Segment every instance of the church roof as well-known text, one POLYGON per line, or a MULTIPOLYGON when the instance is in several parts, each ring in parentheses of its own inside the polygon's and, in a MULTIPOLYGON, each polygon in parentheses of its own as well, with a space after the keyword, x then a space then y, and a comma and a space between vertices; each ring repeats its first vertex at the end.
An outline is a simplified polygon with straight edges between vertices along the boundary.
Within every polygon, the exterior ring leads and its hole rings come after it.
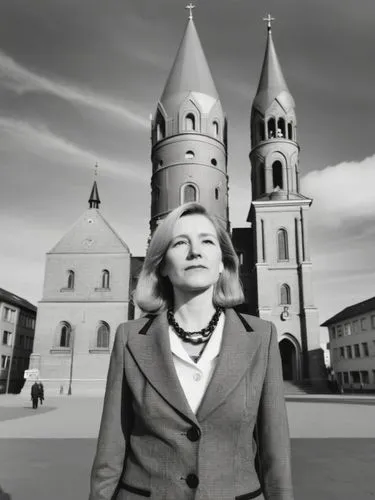
POLYGON ((371 298, 363 301, 347 307, 342 310, 338 313, 321 324, 321 326, 329 326, 354 317, 374 311, 375 311, 375 297, 371 298))
POLYGON ((273 42, 271 29, 269 27, 268 33, 266 49, 259 83, 256 95, 252 107, 258 109, 263 115, 276 98, 286 112, 295 106, 294 99, 290 93, 283 75, 273 42))
POLYGON ((129 248, 103 216, 98 209, 92 208, 88 208, 81 216, 55 246, 51 250, 48 254, 75 253, 85 254, 96 253, 130 253, 129 248))
POLYGON ((18 307, 27 309, 33 312, 37 312, 37 308, 32 304, 26 300, 4 289, 0 288, 0 302, 5 302, 11 305, 18 307))
POLYGON ((163 92, 160 101, 166 110, 171 107, 178 107, 190 92, 197 93, 198 100, 200 94, 210 97, 213 102, 219 99, 218 93, 211 74, 193 19, 189 18, 187 25, 175 59, 163 92))

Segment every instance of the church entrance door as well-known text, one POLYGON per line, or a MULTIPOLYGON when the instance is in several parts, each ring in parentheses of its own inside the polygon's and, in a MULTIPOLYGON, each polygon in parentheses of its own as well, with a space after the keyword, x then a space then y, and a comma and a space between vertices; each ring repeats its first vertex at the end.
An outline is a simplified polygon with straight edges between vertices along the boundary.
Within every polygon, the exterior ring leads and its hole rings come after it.
POLYGON ((297 380, 297 356, 296 349, 293 343, 288 339, 283 339, 279 342, 279 346, 282 363, 283 375, 283 379, 290 381, 297 380))

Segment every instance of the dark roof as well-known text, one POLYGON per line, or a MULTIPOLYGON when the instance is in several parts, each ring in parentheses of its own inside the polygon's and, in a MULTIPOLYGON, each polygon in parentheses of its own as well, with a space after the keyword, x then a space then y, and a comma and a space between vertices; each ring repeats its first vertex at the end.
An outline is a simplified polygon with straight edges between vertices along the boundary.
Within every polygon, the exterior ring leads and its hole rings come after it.
POLYGON ((12 305, 27 309, 36 312, 38 308, 26 300, 8 291, 1 288, 0 289, 0 302, 4 301, 12 305))
POLYGON ((353 305, 347 307, 332 317, 320 325, 322 326, 328 326, 362 314, 365 314, 372 311, 375 311, 375 297, 371 298, 353 305))

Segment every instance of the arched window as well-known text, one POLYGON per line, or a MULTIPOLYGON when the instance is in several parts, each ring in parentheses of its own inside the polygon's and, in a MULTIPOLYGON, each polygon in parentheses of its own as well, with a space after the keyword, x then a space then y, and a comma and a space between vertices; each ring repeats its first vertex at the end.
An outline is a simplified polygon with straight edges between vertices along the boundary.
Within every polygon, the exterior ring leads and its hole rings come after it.
POLYGON ((292 123, 288 123, 288 139, 292 140, 293 138, 293 127, 292 123))
POLYGON ((219 198, 219 189, 217 186, 215 189, 215 200, 218 200, 219 198))
POLYGON ((70 289, 74 289, 75 274, 74 271, 70 270, 68 272, 67 284, 67 288, 70 289))
POLYGON ((70 347, 71 339, 71 327, 69 323, 65 322, 64 321, 61 325, 60 330, 60 347, 70 347))
POLYGON ((186 115, 185 120, 185 130, 190 131, 194 131, 196 128, 195 118, 194 114, 190 113, 186 115))
POLYGON ((219 124, 215 119, 215 122, 214 120, 212 124, 213 126, 213 133, 215 138, 218 138, 219 134, 219 124))
POLYGON ((260 141, 264 141, 265 139, 265 128, 263 120, 258 123, 258 136, 260 141))
POLYGON ((278 187, 283 190, 283 180, 282 163, 279 161, 275 161, 272 165, 273 189, 278 187))
POLYGON ((265 193, 266 189, 265 174, 265 167, 264 163, 261 163, 259 166, 259 179, 260 183, 259 184, 259 188, 260 194, 261 194, 265 193))
POLYGON ((275 138, 276 136, 276 125, 275 120, 274 118, 270 118, 268 121, 268 138, 275 138))
POLYGON ((289 260, 288 241, 288 235, 286 230, 284 229, 279 229, 277 236, 278 244, 278 260, 280 261, 284 261, 289 260))
POLYGON ((101 287, 107 289, 109 289, 110 285, 110 274, 108 270, 103 270, 102 272, 101 283, 101 287))
POLYGON ((195 155, 193 151, 190 150, 186 152, 185 155, 185 159, 194 159, 195 155))
POLYGON ((160 116, 158 119, 157 128, 157 141, 159 141, 165 137, 165 122, 164 118, 160 116))
POLYGON ((106 322, 102 321, 99 324, 97 331, 97 347, 100 348, 108 348, 109 346, 110 327, 109 326, 106 322))
POLYGON ((281 138, 285 138, 286 137, 285 128, 285 121, 283 118, 279 118, 277 124, 277 137, 281 138))
POLYGON ((197 201, 197 189, 194 185, 190 184, 188 184, 184 186, 183 191, 183 198, 182 196, 183 201, 182 202, 184 203, 197 201))
POLYGON ((280 288, 280 304, 283 305, 287 305, 291 304, 291 297, 290 288, 287 284, 283 284, 280 288))

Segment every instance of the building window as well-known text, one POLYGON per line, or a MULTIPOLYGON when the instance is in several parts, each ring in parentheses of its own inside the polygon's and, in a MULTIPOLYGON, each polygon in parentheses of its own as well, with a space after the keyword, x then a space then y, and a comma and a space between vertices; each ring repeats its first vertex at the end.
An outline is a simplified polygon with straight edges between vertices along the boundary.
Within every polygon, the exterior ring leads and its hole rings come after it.
POLYGON ((102 271, 101 284, 102 288, 107 289, 111 288, 110 287, 110 274, 108 270, 104 270, 102 271))
POLYGON ((352 371, 351 374, 352 379, 352 383, 357 384, 359 384, 361 380, 360 379, 360 375, 359 371, 352 371))
POLYGON ((258 140, 263 141, 265 140, 265 128, 264 123, 263 121, 259 121, 258 126, 258 140))
POLYGON ((8 322, 10 323, 14 323, 15 319, 15 315, 16 311, 15 310, 8 307, 4 307, 3 314, 3 320, 8 322))
POLYGON ((183 191, 183 203, 192 202, 197 201, 197 189, 194 185, 188 184, 184 186, 183 191))
POLYGON ((287 284, 283 284, 280 288, 280 304, 283 305, 287 305, 291 304, 291 295, 290 288, 287 284))
POLYGON ((359 344, 355 344, 354 347, 354 357, 360 357, 360 348, 359 344))
POLYGON ((375 329, 375 315, 371 315, 371 328, 374 329, 375 329))
POLYGON ((195 157, 195 155, 193 151, 190 150, 186 152, 185 155, 185 159, 194 159, 195 157))
POLYGON ((157 141, 158 141, 162 140, 165 136, 165 122, 164 118, 160 116, 158 119, 157 128, 157 141))
POLYGON ((342 337, 342 325, 338 325, 337 328, 337 337, 342 337))
POLYGON ((1 368, 3 369, 7 369, 9 367, 10 357, 11 356, 2 355, 1 358, 1 368))
POLYGON ((275 120, 274 118, 270 118, 268 121, 268 138, 271 139, 275 138, 276 134, 276 125, 275 120))
POLYGON ((369 355, 368 343, 364 342, 365 343, 361 343, 363 352, 363 355, 366 357, 370 356, 369 355))
POLYGON ((336 339, 336 328, 337 327, 333 326, 331 328, 331 337, 332 339, 336 339))
POLYGON ((345 358, 345 351, 344 347, 340 347, 340 358, 345 358))
POLYGON ((185 120, 185 130, 188 131, 195 131, 196 127, 195 118, 194 114, 190 113, 186 115, 185 120))
POLYGON ((344 335, 346 336, 351 335, 351 327, 350 323, 346 323, 344 326, 344 335))
POLYGON ((278 188, 283 189, 283 173, 282 164, 281 162, 277 160, 272 164, 272 168, 273 188, 278 188))
POLYGON ((60 344, 59 342, 60 347, 70 347, 71 341, 71 327, 68 323, 64 323, 61 325, 60 334, 60 344))
POLYGON ((288 238, 287 231, 284 229, 280 229, 277 234, 278 244, 278 260, 281 261, 285 261, 289 260, 288 243, 288 238))
POLYGON ((220 192, 219 188, 216 187, 215 190, 215 200, 218 200, 219 198, 219 192, 220 192))
POLYGON ((7 331, 3 331, 2 344, 4 345, 11 346, 12 344, 12 332, 7 331))
POLYGON ((100 348, 109 348, 109 342, 110 330, 109 326, 106 322, 102 321, 99 326, 97 332, 97 347, 100 348))
POLYGON ((70 270, 68 271, 67 284, 67 288, 70 289, 74 289, 75 275, 74 271, 70 270))
POLYGON ((219 125, 218 121, 214 120, 216 121, 213 121, 212 126, 213 124, 213 129, 214 137, 217 138, 219 137, 219 125))
POLYGON ((285 138, 286 134, 285 133, 285 121, 283 118, 279 118, 277 124, 277 137, 281 138, 285 138))
POLYGON ((360 374, 361 372, 361 377, 363 385, 364 384, 369 384, 369 372, 367 371, 361 371, 360 374))
POLYGON ((359 322, 358 320, 354 320, 352 324, 353 328, 353 333, 357 334, 359 331, 359 322))
POLYGON ((265 167, 264 163, 261 163, 259 166, 259 170, 260 184, 259 188, 260 190, 260 194, 261 194, 265 193, 266 189, 266 182, 265 171, 265 167))
POLYGON ((213 166, 217 166, 217 160, 214 158, 211 159, 211 163, 213 166))
POLYGON ((366 318, 361 318, 360 323, 361 321, 361 329, 362 331, 366 331, 367 330, 367 326, 366 324, 367 318, 365 317, 366 318))
POLYGON ((344 384, 349 384, 349 376, 348 372, 343 372, 344 378, 344 384))
POLYGON ((346 351, 347 357, 348 359, 352 359, 353 355, 352 357, 352 346, 346 346, 346 351))

